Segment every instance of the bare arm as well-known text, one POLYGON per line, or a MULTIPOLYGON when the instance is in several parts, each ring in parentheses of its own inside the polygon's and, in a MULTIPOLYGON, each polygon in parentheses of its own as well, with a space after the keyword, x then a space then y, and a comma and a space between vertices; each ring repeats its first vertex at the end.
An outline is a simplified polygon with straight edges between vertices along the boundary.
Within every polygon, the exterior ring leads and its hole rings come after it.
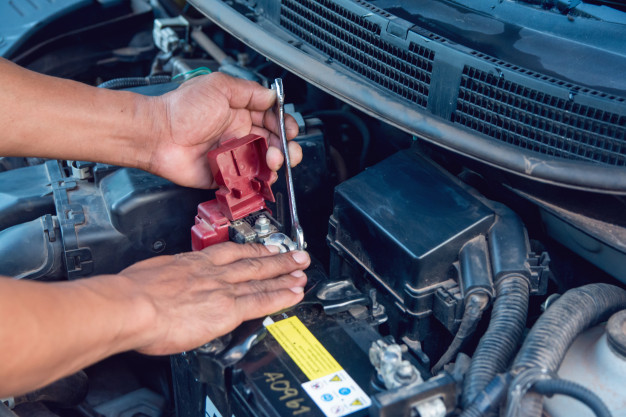
POLYGON ((273 313, 301 301, 306 278, 302 270, 309 266, 309 256, 303 252, 279 254, 261 245, 225 243, 208 248, 201 252, 152 258, 129 267, 118 275, 102 276, 69 282, 51 283, 29 282, 0 278, 0 398, 27 392, 116 353, 133 349, 148 354, 170 354, 194 348, 231 331, 243 321, 273 313))
POLYGON ((151 99, 137 94, 99 89, 68 80, 41 75, 24 69, 0 58, 0 77, 3 87, 0 91, 0 125, 1 131, 0 156, 33 156, 60 159, 90 160, 139 167, 147 167, 149 160, 148 149, 145 145, 158 129, 151 99))
MULTIPOLYGON (((148 97, 130 92, 99 89, 76 82, 34 73, 0 58, 0 130, 0 156, 32 156, 58 159, 85 160, 141 168, 185 186, 207 188, 215 186, 206 158, 206 153, 225 140, 254 133, 268 138, 271 146, 267 155, 268 165, 275 171, 284 161, 278 144, 276 120, 271 108, 275 100, 275 92, 250 81, 237 79, 218 73, 197 77, 185 83, 177 89, 161 97, 148 97)), ((291 142, 289 148, 292 164, 298 164, 303 157, 298 143, 291 142)), ((287 133, 289 138, 295 137, 298 129, 295 121, 290 116, 287 120, 287 133)))
MULTIPOLYGON (((0 277, 0 397, 27 392, 118 352, 135 349, 148 354, 167 354, 193 348, 232 330, 244 320, 263 316, 299 302, 307 279, 303 271, 309 264, 308 255, 302 252, 278 255, 262 246, 225 243, 199 252, 150 259, 131 266, 119 274, 53 284, 14 281, 0 277)), ((208 188, 214 184, 205 154, 224 140, 253 133, 269 138, 271 146, 267 155, 268 165, 276 171, 282 163, 282 156, 276 147, 276 120, 270 110, 275 98, 274 92, 252 82, 215 74, 195 78, 163 97, 151 98, 128 92, 109 91, 28 71, 0 58, 0 156, 34 156, 63 159, 87 160, 141 168, 185 186, 208 188)), ((298 163, 302 156, 300 146, 290 143, 291 163, 298 163)), ((287 127, 289 137, 295 136, 298 128, 290 118, 287 127)))

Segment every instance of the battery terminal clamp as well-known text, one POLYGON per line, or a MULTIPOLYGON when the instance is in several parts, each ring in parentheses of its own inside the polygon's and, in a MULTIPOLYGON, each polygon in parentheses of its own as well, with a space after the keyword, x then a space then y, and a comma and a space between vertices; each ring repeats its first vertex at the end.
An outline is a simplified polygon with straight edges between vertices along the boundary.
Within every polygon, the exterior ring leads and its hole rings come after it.
POLYGON ((266 155, 268 147, 267 140, 260 136, 251 134, 244 137, 230 139, 217 148, 209 152, 207 156, 213 176, 219 188, 215 194, 215 199, 199 204, 195 224, 192 228, 192 250, 201 250, 209 246, 230 240, 239 243, 257 242, 262 244, 278 246, 284 252, 295 249, 296 245, 287 236, 280 232, 281 226, 271 215, 266 203, 275 201, 270 184, 272 173, 266 162, 266 155))

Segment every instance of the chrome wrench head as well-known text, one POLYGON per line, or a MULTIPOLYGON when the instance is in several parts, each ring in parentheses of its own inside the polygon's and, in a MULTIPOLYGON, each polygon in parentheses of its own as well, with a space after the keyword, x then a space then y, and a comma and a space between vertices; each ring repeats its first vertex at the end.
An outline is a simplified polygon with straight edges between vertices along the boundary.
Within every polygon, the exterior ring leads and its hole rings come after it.
POLYGON ((276 78, 272 88, 276 90, 277 96, 275 110, 277 117, 282 150, 284 156, 285 176, 287 184, 287 189, 289 209, 291 218, 291 234, 292 239, 296 244, 298 250, 305 250, 304 234, 298 218, 293 180, 291 172, 291 164, 288 149, 288 145, 286 136, 284 104, 285 98, 283 84, 281 78, 276 78))

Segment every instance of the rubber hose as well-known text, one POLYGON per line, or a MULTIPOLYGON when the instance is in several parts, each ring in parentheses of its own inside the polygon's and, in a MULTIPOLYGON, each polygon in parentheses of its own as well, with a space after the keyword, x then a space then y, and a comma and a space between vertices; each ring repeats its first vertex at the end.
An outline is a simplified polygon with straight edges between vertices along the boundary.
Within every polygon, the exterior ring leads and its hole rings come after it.
MULTIPOLYGON (((535 369, 539 371, 556 373, 572 341, 584 330, 607 319, 611 314, 622 309, 626 308, 626 291, 614 285, 599 283, 582 286, 568 291, 556 300, 537 321, 529 333, 513 364, 512 371, 515 374, 528 369, 535 369)), ((540 415, 543 407, 543 400, 540 394, 530 392, 524 397, 520 408, 522 416, 534 417, 540 415)))
POLYGON ((208 36, 200 29, 196 29, 191 32, 191 38, 197 42, 199 46, 221 65, 229 63, 235 63, 235 60, 226 53, 208 36))
POLYGON ((318 111, 314 112, 309 116, 321 118, 330 117, 340 118, 352 125, 360 134, 362 141, 362 147, 359 159, 359 169, 363 170, 370 144, 371 138, 368 127, 362 119, 356 115, 348 111, 340 110, 325 110, 323 111, 318 111))
POLYGON ((496 406, 501 402, 505 395, 509 383, 511 379, 510 375, 507 373, 505 374, 500 374, 494 377, 484 390, 479 393, 470 406, 465 409, 459 417, 483 417, 494 411, 496 406))
POLYGON ((120 78, 109 80, 98 85, 99 88, 104 88, 116 90, 121 89, 144 86, 167 83, 171 81, 171 77, 168 75, 157 75, 149 77, 136 77, 120 78))
POLYGON ((496 282, 496 296, 492 311, 492 316, 487 330, 481 339, 472 359, 470 369, 465 377, 463 390, 462 401, 463 409, 468 408, 477 396, 490 382, 497 374, 505 371, 518 347, 522 337, 526 322, 529 298, 529 285, 526 278, 517 274, 512 274, 503 277, 496 282))
POLYGON ((594 413, 598 417, 611 417, 611 412, 601 399, 594 393, 585 387, 572 381, 557 379, 544 379, 536 382, 533 386, 533 390, 539 394, 546 396, 551 396, 557 394, 568 396, 578 400, 588 406, 594 413))

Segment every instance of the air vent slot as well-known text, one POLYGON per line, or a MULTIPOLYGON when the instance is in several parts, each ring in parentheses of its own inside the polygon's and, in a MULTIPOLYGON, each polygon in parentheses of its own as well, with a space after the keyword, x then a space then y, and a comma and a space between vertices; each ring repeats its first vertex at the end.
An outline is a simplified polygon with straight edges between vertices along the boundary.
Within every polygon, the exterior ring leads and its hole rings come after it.
POLYGON ((408 50, 399 48, 381 39, 379 26, 328 0, 282 0, 280 24, 309 45, 328 55, 333 60, 358 73, 388 91, 421 106, 426 107, 431 76, 434 52, 428 49, 411 43, 408 50))
POLYGON ((503 78, 471 67, 465 66, 462 76, 456 110, 452 117, 453 121, 503 142, 544 154, 570 159, 585 160, 609 165, 626 166, 626 116, 613 113, 597 108, 583 105, 514 83, 503 78))

